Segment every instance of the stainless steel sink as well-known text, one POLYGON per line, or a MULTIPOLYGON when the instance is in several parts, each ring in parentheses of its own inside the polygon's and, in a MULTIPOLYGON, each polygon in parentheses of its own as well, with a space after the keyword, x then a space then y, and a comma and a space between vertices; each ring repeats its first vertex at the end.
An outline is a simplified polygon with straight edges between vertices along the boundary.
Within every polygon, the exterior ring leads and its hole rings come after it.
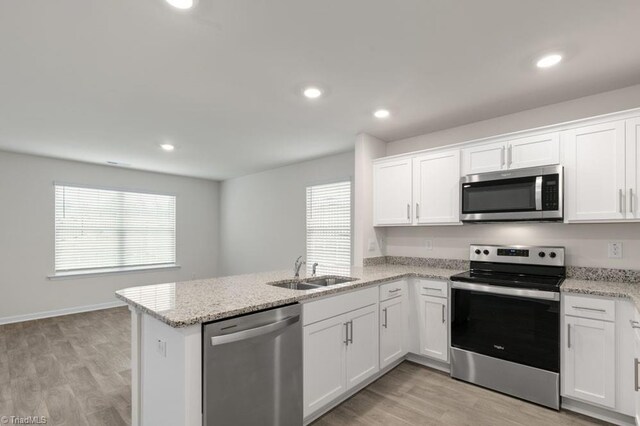
POLYGON ((302 280, 293 280, 270 283, 267 284, 274 286, 294 290, 308 290, 317 289, 348 282, 354 281, 358 278, 330 276, 326 276, 322 277, 315 277, 302 280))
POLYGON ((318 277, 305 279, 304 282, 310 284, 318 286, 330 286, 344 283, 353 281, 357 280, 355 278, 327 276, 328 277, 318 277))

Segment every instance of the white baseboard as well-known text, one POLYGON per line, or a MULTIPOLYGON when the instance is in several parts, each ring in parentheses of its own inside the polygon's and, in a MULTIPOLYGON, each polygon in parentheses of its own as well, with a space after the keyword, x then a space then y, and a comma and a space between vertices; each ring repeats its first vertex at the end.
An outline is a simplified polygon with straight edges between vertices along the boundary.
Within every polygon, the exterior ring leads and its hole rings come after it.
POLYGON ((71 314, 100 310, 123 306, 127 305, 123 302, 119 300, 100 304, 88 305, 49 311, 45 311, 29 314, 6 317, 0 317, 0 325, 21 322, 39 319, 54 317, 71 314))
POLYGON ((632 417, 612 411, 608 409, 602 408, 586 403, 571 399, 566 397, 561 397, 561 408, 565 410, 573 411, 590 417, 606 421, 615 425, 624 426, 635 426, 635 419, 632 417))

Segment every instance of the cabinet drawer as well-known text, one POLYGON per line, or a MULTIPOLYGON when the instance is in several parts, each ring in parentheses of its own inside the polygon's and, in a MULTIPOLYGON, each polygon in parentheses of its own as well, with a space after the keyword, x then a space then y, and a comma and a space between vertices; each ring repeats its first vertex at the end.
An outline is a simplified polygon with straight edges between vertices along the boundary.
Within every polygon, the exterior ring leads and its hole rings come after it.
POLYGON ((378 303, 378 287, 370 287, 370 288, 332 296, 320 300, 308 302, 303 304, 303 324, 304 326, 358 309, 378 303))
POLYGON ((419 279, 416 284, 418 293, 421 295, 439 297, 448 298, 448 284, 446 281, 442 281, 419 279))
POLYGON ((396 281, 388 283, 379 286, 380 293, 380 297, 379 295, 381 301, 396 297, 402 296, 402 295, 406 294, 407 290, 407 286, 406 281, 396 281))
POLYGON ((615 321, 615 301, 613 300, 603 299, 590 297, 569 295, 565 294, 564 297, 564 303, 565 315, 569 315, 578 317, 610 321, 615 321))

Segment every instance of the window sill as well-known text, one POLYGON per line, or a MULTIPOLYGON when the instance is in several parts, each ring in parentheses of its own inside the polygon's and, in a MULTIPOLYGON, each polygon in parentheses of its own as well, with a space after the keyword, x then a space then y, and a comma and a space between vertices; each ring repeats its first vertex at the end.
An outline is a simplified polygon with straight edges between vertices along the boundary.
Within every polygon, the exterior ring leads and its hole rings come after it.
POLYGON ((118 274, 138 273, 162 271, 177 269, 181 268, 181 266, 177 264, 172 264, 168 265, 156 265, 136 267, 109 268, 90 270, 84 270, 64 272, 58 272, 47 277, 50 280, 60 280, 78 278, 84 278, 118 274))

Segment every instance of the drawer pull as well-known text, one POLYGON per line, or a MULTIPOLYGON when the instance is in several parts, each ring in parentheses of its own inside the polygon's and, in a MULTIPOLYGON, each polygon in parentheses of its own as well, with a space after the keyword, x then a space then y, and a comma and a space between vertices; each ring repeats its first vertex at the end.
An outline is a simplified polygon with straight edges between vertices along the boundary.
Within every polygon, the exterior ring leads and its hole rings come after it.
POLYGON ((632 320, 630 320, 631 327, 635 329, 640 329, 640 322, 632 320))
POLYGON ((425 287, 423 287, 423 290, 428 290, 439 291, 443 290, 441 288, 425 287))
POLYGON ((387 291, 390 293, 395 293, 402 290, 400 289, 402 288, 397 288, 395 289, 387 291))
POLYGON ((598 312, 605 313, 606 311, 606 309, 591 308, 587 307, 576 306, 572 306, 573 309, 580 310, 584 310, 598 312))

